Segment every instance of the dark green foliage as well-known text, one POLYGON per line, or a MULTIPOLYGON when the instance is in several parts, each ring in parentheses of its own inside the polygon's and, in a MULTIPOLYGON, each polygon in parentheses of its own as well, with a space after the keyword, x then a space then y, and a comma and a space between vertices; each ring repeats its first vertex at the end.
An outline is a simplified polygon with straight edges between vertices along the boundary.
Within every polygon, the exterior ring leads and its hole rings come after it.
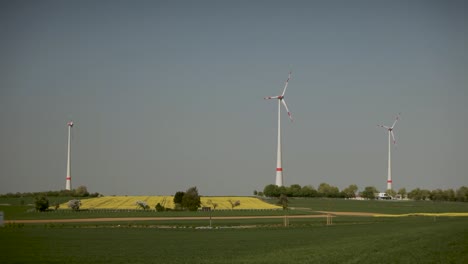
POLYGON ((157 206, 156 204, 155 208, 157 212, 162 212, 166 210, 166 208, 159 203, 157 203, 157 206))
POLYGON ((388 189, 386 192, 387 195, 393 198, 397 195, 397 192, 392 189, 388 189))
POLYGON ((280 195, 280 190, 278 186, 273 184, 271 184, 264 187, 264 191, 263 192, 266 197, 279 197, 280 195))
POLYGON ((288 199, 287 195, 283 194, 282 193, 278 199, 278 203, 276 203, 280 206, 282 206, 283 210, 286 210, 288 207, 288 199))
POLYGON ((89 192, 87 191, 87 187, 85 186, 79 186, 79 187, 74 190, 73 190, 75 198, 76 197, 85 197, 89 196, 89 192))
POLYGON ((0 198, 19 198, 28 197, 45 196, 50 198, 51 197, 97 197, 101 194, 97 193, 89 193, 86 186, 80 186, 74 190, 70 190, 50 191, 38 192, 12 193, 0 194, 0 198))
POLYGON ((468 202, 468 187, 462 186, 456 192, 456 200, 462 202, 468 202))
POLYGON ((425 200, 430 198, 430 196, 431 192, 429 190, 417 188, 415 189, 414 189, 408 193, 408 198, 415 200, 425 200))
POLYGON ((34 203, 35 205, 35 209, 38 211, 43 212, 47 210, 49 206, 49 201, 46 196, 37 196, 34 203))
POLYGON ((356 194, 358 190, 358 186, 354 184, 351 184, 346 188, 342 190, 342 195, 346 198, 352 198, 356 197, 356 194))
POLYGON ((196 211, 201 205, 201 200, 196 187, 190 187, 185 193, 182 198, 182 204, 181 202, 182 207, 187 209, 190 211, 196 211))
MULTIPOLYGON (((316 191, 312 185, 307 185, 302 187, 298 184, 294 184, 288 187, 284 186, 279 187, 273 184, 270 184, 264 187, 264 191, 260 192, 254 191, 254 195, 270 197, 279 197, 282 193, 290 197, 315 197, 338 198, 354 198, 358 190, 358 186, 354 184, 349 185, 348 187, 340 191, 338 187, 330 185, 326 183, 321 183, 316 191)), ((394 197, 399 193, 403 199, 407 197, 414 200, 427 200, 429 199, 435 201, 455 201, 468 202, 468 187, 463 186, 456 190, 452 189, 443 190, 439 189, 431 191, 417 188, 408 193, 405 188, 400 188, 397 193, 393 190, 387 190, 387 194, 394 197)), ((369 186, 359 194, 363 197, 374 200, 375 196, 374 194, 379 192, 374 186, 369 186)))
POLYGON ((183 204, 182 203, 182 199, 185 193, 186 192, 179 191, 175 193, 173 200, 174 204, 179 205, 183 204))
POLYGON ((298 197, 309 197, 309 198, 313 197, 317 197, 318 195, 317 191, 316 190, 313 186, 309 185, 306 185, 301 188, 300 196, 298 197))
POLYGON ((293 184, 288 188, 286 188, 286 195, 289 197, 300 197, 302 193, 301 194, 302 188, 299 184, 293 184))
POLYGON ((340 197, 340 193, 338 187, 332 186, 326 183, 321 183, 317 189, 319 197, 338 198, 340 197))
POLYGON ((373 186, 368 186, 363 189, 365 190, 361 192, 361 197, 369 199, 374 199, 375 197, 375 193, 378 193, 378 190, 373 186))

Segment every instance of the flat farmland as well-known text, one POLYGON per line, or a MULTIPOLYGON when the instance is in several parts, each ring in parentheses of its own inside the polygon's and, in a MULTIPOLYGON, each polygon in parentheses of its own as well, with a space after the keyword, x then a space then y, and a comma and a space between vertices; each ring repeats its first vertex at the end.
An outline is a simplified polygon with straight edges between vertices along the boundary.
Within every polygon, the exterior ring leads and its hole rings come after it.
MULTIPOLYGON (((162 212, 138 210, 86 210, 75 212, 67 209, 42 213, 31 211, 31 206, 11 205, 1 205, 0 210, 5 212, 7 223, 0 231, 0 254, 2 263, 218 263, 436 263, 468 263, 468 203, 413 201, 360 201, 333 199, 289 199, 290 210, 216 210, 212 212, 162 212), (326 225, 326 214, 333 215, 333 225, 326 225), (31 219, 32 223, 22 223, 19 219, 31 219), (289 223, 288 227, 284 226, 285 215, 289 223), (455 217, 450 215, 465 215, 465 217, 455 217), (207 228, 211 222, 213 229, 207 228)), ((276 199, 266 199, 268 203, 275 204, 276 199)))
MULTIPOLYGON (((468 217, 446 217, 435 220, 427 217, 385 218, 360 218, 356 221, 345 217, 346 221, 342 221, 329 227, 323 224, 316 225, 284 227, 199 229, 191 228, 164 228, 151 226, 111 225, 96 226, 90 225, 70 225, 54 226, 32 225, 0 228, 0 252, 2 263, 468 263, 468 217)), ((318 223, 316 219, 310 219, 311 223, 318 223)))

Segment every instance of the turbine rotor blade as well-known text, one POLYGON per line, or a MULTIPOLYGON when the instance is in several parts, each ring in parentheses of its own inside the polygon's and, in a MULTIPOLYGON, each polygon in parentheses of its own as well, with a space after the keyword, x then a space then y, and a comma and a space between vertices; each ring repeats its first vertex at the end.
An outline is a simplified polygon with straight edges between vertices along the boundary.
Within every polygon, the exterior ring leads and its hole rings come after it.
POLYGON ((288 77, 288 78, 285 83, 285 86, 281 95, 282 96, 284 96, 286 90, 288 85, 289 79, 290 81, 291 73, 293 72, 289 72, 288 77))
POLYGON ((293 120, 291 113, 288 108, 286 103, 285 100, 281 100, 281 101, 287 112, 288 116, 289 117, 292 122, 293 120))
POLYGON ((393 144, 396 144, 396 141, 394 136, 394 132, 392 131, 390 131, 393 141, 393 144))
POLYGON ((264 99, 277 99, 280 97, 278 96, 272 96, 268 97, 264 97, 264 99))
POLYGON ((398 113, 395 118, 395 120, 392 126, 390 127, 393 128, 399 119, 400 113, 398 113))
POLYGON ((378 127, 381 127, 386 129, 390 129, 390 127, 382 125, 378 125, 378 127))

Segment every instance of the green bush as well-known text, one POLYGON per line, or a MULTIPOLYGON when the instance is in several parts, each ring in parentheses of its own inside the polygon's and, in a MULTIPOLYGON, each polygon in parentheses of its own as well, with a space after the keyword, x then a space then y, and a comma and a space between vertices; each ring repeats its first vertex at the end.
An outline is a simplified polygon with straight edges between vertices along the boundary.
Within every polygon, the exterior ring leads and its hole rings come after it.
POLYGON ((35 203, 35 209, 38 211, 43 212, 47 210, 49 206, 49 201, 46 196, 40 195, 42 196, 37 196, 36 195, 34 205, 35 203))

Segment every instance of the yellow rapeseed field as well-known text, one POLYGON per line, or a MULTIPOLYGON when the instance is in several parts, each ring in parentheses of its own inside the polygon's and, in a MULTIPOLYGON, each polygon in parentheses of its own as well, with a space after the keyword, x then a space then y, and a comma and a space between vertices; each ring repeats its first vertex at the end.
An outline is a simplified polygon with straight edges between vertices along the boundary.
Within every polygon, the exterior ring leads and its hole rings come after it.
MULTIPOLYGON (((106 196, 104 197, 100 197, 81 200, 81 204, 80 209, 137 209, 141 208, 137 205, 137 201, 143 201, 153 210, 158 202, 164 207, 174 209, 173 196, 106 196)), ((224 197, 201 197, 201 207, 210 207, 213 209, 232 209, 236 210, 243 209, 282 209, 278 206, 272 205, 254 197, 222 196, 224 197), (233 204, 239 204, 233 207, 233 204)), ((60 208, 68 208, 67 202, 60 205, 60 208)))

